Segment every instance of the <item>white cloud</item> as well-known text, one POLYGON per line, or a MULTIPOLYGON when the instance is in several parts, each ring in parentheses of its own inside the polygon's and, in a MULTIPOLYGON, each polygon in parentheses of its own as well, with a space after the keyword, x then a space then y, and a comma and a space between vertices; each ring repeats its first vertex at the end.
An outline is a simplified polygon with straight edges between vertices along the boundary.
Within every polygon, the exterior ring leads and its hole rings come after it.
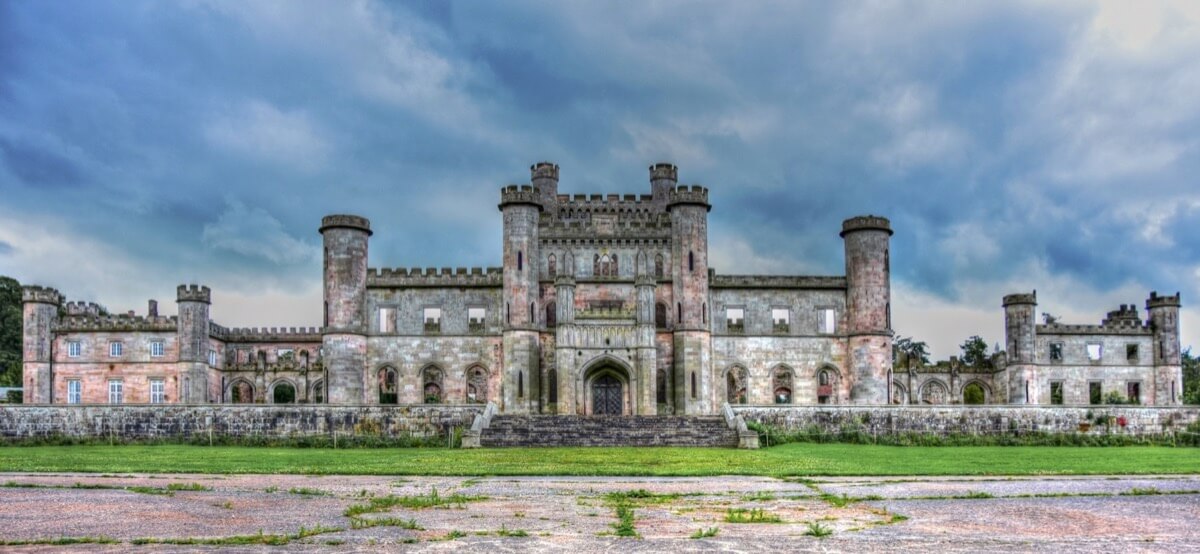
POLYGON ((214 146, 246 157, 286 167, 296 168, 309 171, 321 168, 325 163, 331 149, 330 145, 323 139, 324 133, 303 110, 283 111, 263 101, 249 101, 226 113, 217 115, 203 130, 204 137, 214 146))
POLYGON ((239 201, 229 201, 225 212, 214 222, 206 224, 203 229, 202 240, 209 248, 226 250, 280 264, 293 264, 307 262, 319 259, 320 253, 319 246, 309 244, 288 234, 277 219, 261 207, 248 208, 239 201))

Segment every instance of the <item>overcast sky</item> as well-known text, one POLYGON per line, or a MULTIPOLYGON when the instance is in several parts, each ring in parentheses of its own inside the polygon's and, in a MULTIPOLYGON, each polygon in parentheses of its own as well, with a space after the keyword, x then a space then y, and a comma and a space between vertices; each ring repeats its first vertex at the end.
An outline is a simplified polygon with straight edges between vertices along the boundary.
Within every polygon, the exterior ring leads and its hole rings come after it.
POLYGON ((647 165, 662 160, 678 164, 681 182, 711 187, 711 265, 720 273, 843 274, 840 220, 869 212, 893 220, 893 310, 896 332, 928 341, 937 357, 953 355, 967 335, 980 334, 991 344, 1003 341, 1002 294, 1037 289, 1041 310, 1075 323, 1095 323, 1120 303, 1143 306, 1150 290, 1183 294, 1183 345, 1200 343, 1200 3, 986 2, 907 3, 627 2, 172 2, 124 0, 117 2, 0 2, 0 274, 59 288, 69 299, 97 301, 115 311, 145 310, 145 299, 157 297, 172 314, 175 285, 195 281, 214 288, 214 318, 228 327, 320 324, 320 216, 337 212, 360 213, 373 221, 370 266, 496 266, 501 255, 498 188, 529 181, 528 165, 545 159, 561 164, 560 193, 649 193, 647 165))

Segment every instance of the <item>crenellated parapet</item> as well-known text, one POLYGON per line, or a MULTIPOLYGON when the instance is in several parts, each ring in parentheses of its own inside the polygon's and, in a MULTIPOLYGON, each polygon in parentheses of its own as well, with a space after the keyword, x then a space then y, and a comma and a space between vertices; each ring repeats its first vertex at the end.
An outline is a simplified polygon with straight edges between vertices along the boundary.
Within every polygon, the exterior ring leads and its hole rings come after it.
POLYGON ((735 288, 799 289, 817 289, 844 290, 847 286, 846 278, 841 276, 789 276, 767 275, 728 275, 714 274, 710 279, 710 288, 735 288))
POLYGON ((657 180, 661 180, 678 181, 678 168, 673 164, 664 162, 660 162, 649 166, 650 178, 652 181, 657 180))
POLYGON ((1002 306, 1018 305, 1037 304, 1036 291, 1029 293, 1018 293, 1006 295, 1003 297, 1002 306))
POLYGON ((22 301, 25 303, 40 303, 60 306, 63 301, 63 296, 54 288, 33 285, 22 286, 22 301))
POLYGON ((177 331, 177 316, 158 316, 154 317, 121 315, 85 315, 69 315, 62 317, 54 327, 54 331, 59 333, 76 332, 142 332, 173 333, 177 331))
POLYGON ((356 230, 364 232, 369 236, 373 233, 368 219, 360 216, 347 214, 332 214, 322 218, 321 225, 319 229, 320 234, 329 229, 340 228, 356 230))
POLYGON ((65 304, 66 315, 71 316, 87 316, 98 317, 107 311, 98 304, 93 302, 72 301, 65 304))
POLYGON ((878 230, 887 232, 889 236, 894 233, 887 218, 881 216, 867 215, 854 217, 844 220, 842 230, 840 234, 844 239, 846 234, 854 231, 869 230, 878 230))
MULTIPOLYGON (((220 328, 219 334, 213 333, 214 338, 219 338, 231 343, 279 342, 288 343, 298 343, 305 342, 318 343, 322 342, 323 329, 319 327, 255 327, 251 328, 220 328)), ((210 327, 210 331, 215 330, 210 327)))
POLYGON ((1147 309, 1166 307, 1173 307, 1177 308, 1181 306, 1181 299, 1179 291, 1174 295, 1158 295, 1156 291, 1152 291, 1146 303, 1147 309))
POLYGON ((540 179, 547 179, 559 181, 559 166, 551 162, 544 161, 533 164, 530 168, 531 172, 531 180, 536 181, 540 179))
POLYGON ((703 206, 707 211, 711 211, 711 206, 708 201, 708 189, 702 186, 695 185, 691 186, 679 186, 670 192, 667 204, 671 207, 687 205, 692 205, 703 206))
POLYGON ((1054 323, 1050 324, 1036 324, 1036 335, 1121 335, 1126 336, 1149 335, 1153 333, 1149 327, 1140 325, 1113 325, 1065 324, 1054 323))
POLYGON ((1116 310, 1109 311, 1100 325, 1104 327, 1115 327, 1124 328, 1128 327, 1139 328, 1143 326, 1139 313, 1135 305, 1129 304, 1123 304, 1116 310))
POLYGON ((594 220, 586 221, 566 221, 556 220, 542 227, 539 232, 540 238, 544 240, 581 239, 590 239, 599 238, 605 240, 626 238, 633 239, 665 239, 670 237, 671 227, 669 220, 660 220, 656 218, 640 220, 635 219, 631 220, 622 217, 609 222, 601 224, 594 220))
POLYGON ((503 269, 496 267, 479 267, 431 268, 368 268, 367 273, 367 286, 371 288, 404 287, 499 287, 503 285, 503 269))
POLYGON ((187 285, 179 285, 177 288, 177 302, 195 302, 211 304, 211 292, 210 287, 193 284, 187 285))
POLYGON ((539 193, 530 185, 509 185, 501 189, 501 200, 498 207, 503 210, 506 206, 515 205, 528 205, 535 206, 542 209, 542 202, 539 193))

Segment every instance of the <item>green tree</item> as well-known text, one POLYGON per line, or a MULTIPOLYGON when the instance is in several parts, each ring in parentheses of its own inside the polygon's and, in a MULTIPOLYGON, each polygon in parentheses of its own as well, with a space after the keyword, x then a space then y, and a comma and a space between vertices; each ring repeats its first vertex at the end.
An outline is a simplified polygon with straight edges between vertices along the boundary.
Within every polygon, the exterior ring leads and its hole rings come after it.
POLYGON ((988 347, 985 341, 979 335, 973 335, 960 345, 963 363, 970 367, 977 368, 982 368, 987 367, 990 363, 988 352, 988 347))
POLYGON ((901 353, 908 357, 911 360, 919 360, 923 366, 930 363, 927 344, 922 341, 916 341, 911 337, 901 337, 893 342, 893 363, 897 362, 901 353))
POLYGON ((1200 404, 1200 356, 1191 354, 1191 348, 1189 348, 1182 353, 1183 391, 1183 402, 1186 404, 1200 404))
POLYGON ((21 285, 17 280, 4 276, 0 276, 0 386, 20 386, 22 379, 22 322, 23 318, 21 285))

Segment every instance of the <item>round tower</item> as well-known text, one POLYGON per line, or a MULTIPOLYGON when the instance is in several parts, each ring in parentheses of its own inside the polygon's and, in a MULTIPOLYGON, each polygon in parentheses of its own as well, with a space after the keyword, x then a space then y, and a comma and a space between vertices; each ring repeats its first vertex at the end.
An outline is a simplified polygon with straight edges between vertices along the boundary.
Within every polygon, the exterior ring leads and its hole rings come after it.
MULTIPOLYGON (((672 382, 687 384, 675 387, 676 414, 693 414, 714 413, 718 406, 719 392, 713 386, 711 340, 708 309, 709 277, 707 239, 707 215, 711 208, 708 202, 708 189, 698 186, 680 186, 670 191, 667 206, 671 221, 671 233, 673 294, 676 304, 671 314, 675 321, 673 337, 674 343, 674 365, 672 382)), ((674 175, 674 165, 664 169, 664 163, 651 167, 674 175)))
POLYGON ((210 287, 192 284, 177 286, 177 333, 179 344, 179 357, 178 361, 179 387, 178 400, 182 403, 206 403, 208 399, 207 389, 208 373, 207 361, 209 346, 209 331, 211 296, 210 287))
POLYGON ((538 410, 540 362, 538 331, 538 270, 540 259, 538 248, 538 224, 543 207, 539 191, 529 185, 511 185, 502 189, 499 208, 503 216, 503 287, 504 312, 503 353, 505 366, 503 375, 504 411, 516 413, 534 413, 538 410))
POLYGON ((332 404, 347 404, 370 403, 376 400, 365 397, 364 377, 366 372, 366 282, 369 238, 372 234, 369 219, 354 215, 330 215, 323 218, 319 231, 323 238, 324 253, 323 272, 324 299, 323 361, 327 374, 326 386, 328 402, 332 404))
POLYGON ((534 189, 538 193, 542 206, 546 209, 551 209, 556 205, 557 200, 559 177, 559 166, 548 161, 544 161, 531 165, 531 183, 534 189))
POLYGON ((671 192, 675 190, 677 185, 677 167, 671 163, 661 162, 649 166, 650 180, 651 185, 653 202, 660 205, 664 205, 668 202, 671 192))
POLYGON ((1005 312, 1005 320, 1007 359, 1007 373, 1009 385, 1009 404, 1036 404, 1039 397, 1038 375, 1036 361, 1036 291, 1029 293, 1010 294, 1003 297, 1003 305, 1005 312))
POLYGON ((1182 405, 1182 364, 1179 326, 1180 294, 1161 296, 1152 291, 1146 303, 1151 330, 1153 334, 1154 346, 1154 405, 1182 405))
POLYGON ((30 404, 53 403, 53 359, 52 346, 54 339, 54 326, 58 321, 58 314, 63 298, 56 289, 38 286, 23 286, 22 291, 23 313, 23 403, 30 404))
POLYGON ((887 404, 889 400, 889 375, 892 369, 892 339, 890 301, 890 238, 893 233, 888 218, 868 215, 851 218, 844 221, 840 235, 844 241, 847 289, 845 314, 848 358, 848 373, 851 378, 850 401, 856 404, 887 404))

